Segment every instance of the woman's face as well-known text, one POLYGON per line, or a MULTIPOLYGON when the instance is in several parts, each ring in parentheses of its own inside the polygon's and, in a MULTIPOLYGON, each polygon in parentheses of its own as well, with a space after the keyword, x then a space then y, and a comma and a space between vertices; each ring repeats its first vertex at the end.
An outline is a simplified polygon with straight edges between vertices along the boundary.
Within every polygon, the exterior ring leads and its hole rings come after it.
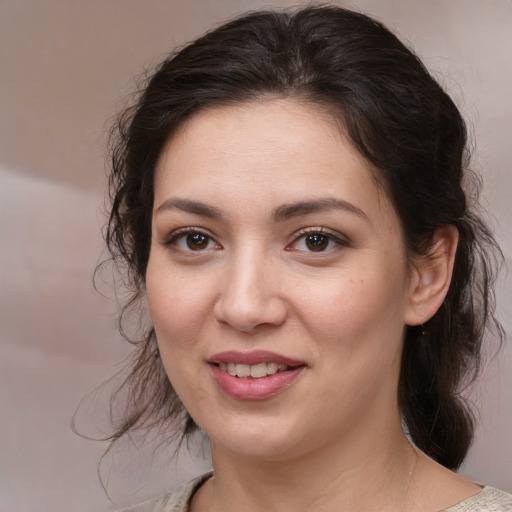
POLYGON ((411 307, 409 274, 398 218, 367 164, 330 119, 318 109, 290 100, 281 99, 210 109, 193 117, 168 143, 157 165, 151 249, 146 278, 147 298, 164 367, 174 387, 193 419, 209 435, 213 448, 249 457, 288 457, 366 433, 382 431, 382 427, 398 421, 397 390, 404 326, 411 307))

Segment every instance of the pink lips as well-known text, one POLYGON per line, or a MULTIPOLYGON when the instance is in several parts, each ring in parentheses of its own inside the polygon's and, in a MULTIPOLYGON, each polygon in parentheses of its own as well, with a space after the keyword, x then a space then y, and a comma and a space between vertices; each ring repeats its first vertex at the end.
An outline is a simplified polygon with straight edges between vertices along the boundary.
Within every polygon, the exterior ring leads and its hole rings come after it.
POLYGON ((215 380, 223 393, 232 398, 240 400, 262 400, 275 396, 290 386, 305 368, 304 362, 296 360, 268 351, 241 352, 233 351, 218 353, 209 359, 210 366, 215 380), (243 378, 231 375, 219 367, 220 363, 229 363, 251 365, 262 363, 275 363, 279 365, 284 365, 290 367, 286 370, 261 378, 243 378))
POLYGON ((291 367, 304 366, 304 362, 292 359, 270 351, 260 350, 249 352, 228 351, 216 354, 210 358, 209 362, 216 364, 223 363, 235 363, 253 365, 265 362, 274 362, 278 364, 283 364, 291 367))

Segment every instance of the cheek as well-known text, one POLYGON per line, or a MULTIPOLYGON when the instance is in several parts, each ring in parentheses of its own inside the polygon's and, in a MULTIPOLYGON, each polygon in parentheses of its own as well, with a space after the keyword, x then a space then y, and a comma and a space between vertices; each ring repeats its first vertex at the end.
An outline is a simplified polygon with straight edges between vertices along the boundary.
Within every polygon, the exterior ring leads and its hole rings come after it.
POLYGON ((359 275, 353 274, 345 279, 341 275, 318 286, 311 286, 308 293, 302 296, 301 309, 302 323, 313 336, 316 341, 315 348, 318 360, 328 374, 332 374, 344 384, 358 382, 355 388, 361 391, 373 382, 383 378, 391 372, 394 378, 399 369, 404 329, 404 311, 405 297, 402 286, 393 283, 403 283, 393 271, 390 276, 385 272, 372 273, 366 272, 359 275))
POLYGON ((340 332, 367 327, 371 329, 381 329, 384 324, 403 326, 406 299, 403 284, 403 277, 391 272, 353 272, 349 270, 321 281, 310 283, 306 291, 296 293, 304 316, 311 328, 322 329, 328 331, 334 330, 340 332))
POLYGON ((146 293, 150 316, 154 326, 162 363, 169 379, 173 387, 182 401, 190 412, 189 405, 201 400, 207 394, 201 383, 205 381, 200 378, 200 373, 208 369, 207 365, 201 364, 204 358, 197 341, 209 320, 211 308, 203 286, 192 286, 180 277, 179 273, 160 272, 149 264, 146 279, 146 293))
POLYGON ((303 321, 316 340, 315 348, 317 355, 318 369, 322 374, 330 376, 322 392, 328 402, 345 404, 348 410, 355 410, 380 396, 385 396, 382 401, 387 403, 395 394, 399 374, 404 331, 404 297, 401 287, 394 287, 392 278, 386 279, 382 273, 379 280, 374 275, 358 278, 351 278, 344 282, 333 281, 321 291, 312 290, 307 303, 303 305, 303 321))
POLYGON ((201 330, 209 317, 212 307, 212 289, 207 280, 201 279, 189 280, 185 272, 173 271, 150 260, 146 277, 146 293, 150 316, 158 336, 160 334, 162 345, 171 342, 175 345, 180 345, 188 342, 201 330))

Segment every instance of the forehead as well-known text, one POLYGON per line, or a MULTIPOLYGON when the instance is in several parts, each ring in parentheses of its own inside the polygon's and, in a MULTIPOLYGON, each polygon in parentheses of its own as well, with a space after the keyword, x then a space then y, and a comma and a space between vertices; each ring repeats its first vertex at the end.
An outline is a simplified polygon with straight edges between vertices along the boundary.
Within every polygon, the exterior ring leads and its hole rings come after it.
MULTIPOLYGON (((185 152, 192 152, 198 149, 207 150, 209 158, 222 156, 234 158, 252 153, 254 157, 267 155, 269 159, 266 164, 271 164, 270 157, 275 161, 281 158, 294 157, 303 147, 317 144, 326 138, 337 144, 343 136, 333 117, 328 115, 319 107, 289 99, 263 99, 259 101, 245 102, 227 106, 218 106, 201 111, 185 121, 167 143, 160 158, 158 169, 162 168, 163 160, 170 158, 175 162, 178 157, 183 157, 185 152)), ((204 152, 194 155, 199 159, 204 152)))
POLYGON ((201 200, 220 201, 240 199, 257 207, 266 204, 269 208, 277 201, 293 201, 307 199, 311 196, 334 195, 343 200, 349 200, 370 210, 376 215, 382 215, 381 209, 390 210, 386 194, 375 178, 375 171, 348 140, 340 124, 321 107, 289 99, 273 99, 212 108, 201 112, 184 123, 179 131, 173 135, 164 148, 158 162, 155 179, 155 204, 173 195, 200 196, 201 200))

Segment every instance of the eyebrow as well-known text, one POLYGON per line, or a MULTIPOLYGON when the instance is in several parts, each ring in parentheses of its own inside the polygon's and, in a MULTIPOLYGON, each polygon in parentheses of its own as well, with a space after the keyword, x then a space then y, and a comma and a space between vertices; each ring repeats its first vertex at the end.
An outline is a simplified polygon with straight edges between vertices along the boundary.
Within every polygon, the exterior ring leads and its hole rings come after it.
POLYGON ((354 205, 348 202, 338 199, 330 197, 298 202, 296 203, 285 204, 276 208, 273 212, 272 217, 275 222, 279 222, 298 216, 305 215, 334 210, 340 210, 354 214, 363 219, 369 222, 369 219, 365 212, 354 205))
MULTIPOLYGON (((274 222, 281 222, 297 216, 305 215, 334 210, 340 210, 354 214, 363 219, 369 221, 368 216, 361 209, 350 203, 340 199, 329 197, 310 200, 293 203, 284 204, 274 209, 272 213, 272 218, 274 222)), ((224 218, 221 210, 201 202, 186 199, 172 198, 164 201, 156 210, 157 214, 167 210, 178 210, 218 220, 224 218)))
POLYGON ((218 209, 201 202, 190 200, 176 198, 174 199, 166 199, 156 210, 157 214, 167 210, 180 210, 185 212, 203 216, 214 219, 221 219, 223 215, 221 211, 218 209))

